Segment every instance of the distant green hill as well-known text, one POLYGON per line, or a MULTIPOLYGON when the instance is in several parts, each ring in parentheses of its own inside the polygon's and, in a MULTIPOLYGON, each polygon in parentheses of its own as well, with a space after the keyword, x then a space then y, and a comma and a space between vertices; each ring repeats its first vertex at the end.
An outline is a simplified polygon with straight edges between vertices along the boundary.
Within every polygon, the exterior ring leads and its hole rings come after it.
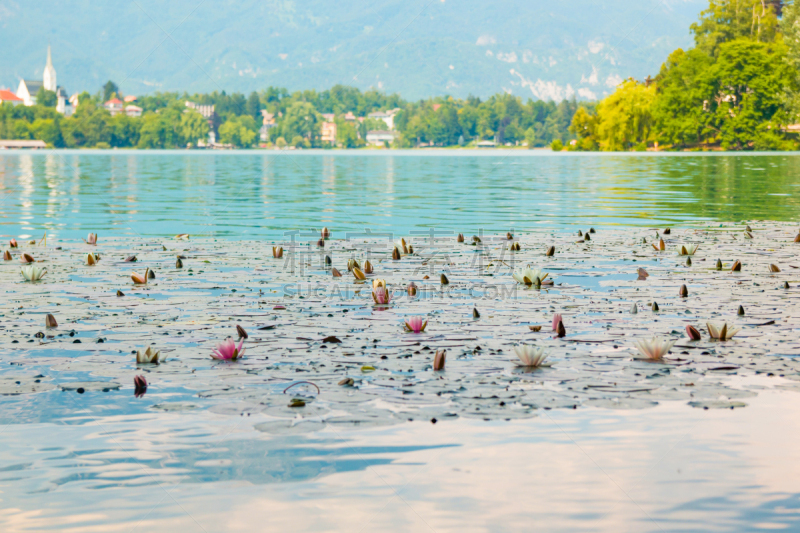
POLYGON ((308 0, 303 2, 287 0, 147 0, 108 2, 81 0, 0 1, 0 42, 6 53, 0 55, 0 84, 15 89, 20 78, 40 79, 45 62, 47 41, 53 45, 53 59, 59 82, 71 92, 97 89, 110 78, 127 94, 172 90, 199 92, 218 90, 247 92, 273 85, 296 89, 324 89, 340 83, 363 88, 374 87, 412 99, 444 94, 485 96, 505 90, 524 97, 596 99, 606 95, 622 78, 655 75, 665 57, 675 48, 692 45, 687 27, 707 4, 706 0, 553 0, 421 0, 308 0))

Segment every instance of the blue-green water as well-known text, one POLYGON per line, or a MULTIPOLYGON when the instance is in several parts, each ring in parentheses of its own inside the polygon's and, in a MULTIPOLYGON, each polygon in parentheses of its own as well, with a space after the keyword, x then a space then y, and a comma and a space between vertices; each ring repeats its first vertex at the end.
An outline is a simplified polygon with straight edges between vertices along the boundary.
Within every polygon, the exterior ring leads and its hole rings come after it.
MULTIPOLYGON (((42 406, 41 395, 0 396, 0 531, 459 531, 612 531, 749 531, 800 528, 800 430, 796 394, 769 390, 749 400, 747 409, 704 411, 669 402, 641 412, 598 408, 544 411, 530 420, 485 422, 465 419, 434 424, 420 422, 343 431, 329 426, 322 431, 284 435, 256 432, 252 418, 216 415, 208 411, 160 412, 149 401, 191 401, 195 390, 152 391, 146 404, 133 398, 130 389, 121 392, 49 393, 52 402, 42 406)), ((212 235, 221 238, 283 238, 286 232, 331 227, 335 236, 366 231, 406 234, 431 228, 464 233, 612 225, 659 226, 689 224, 697 220, 797 219, 800 154, 576 155, 518 152, 330 153, 62 152, 0 153, 0 236, 76 239, 92 231, 108 236, 212 235)), ((10 365, 19 354, 0 350, 1 375, 19 371, 10 365)), ((46 357, 71 357, 76 353, 55 351, 46 357)), ((30 371, 47 373, 50 362, 30 371)))
POLYGON ((91 231, 111 235, 154 236, 184 233, 232 238, 282 238, 286 232, 330 227, 341 236, 348 232, 385 231, 407 234, 415 230, 430 229, 468 233, 594 225, 671 225, 700 220, 738 221, 744 219, 795 220, 799 214, 800 154, 715 154, 573 155, 523 151, 493 152, 438 151, 434 152, 217 152, 51 151, 42 153, 0 153, 0 235, 40 237, 45 231, 56 237, 77 238, 91 231))

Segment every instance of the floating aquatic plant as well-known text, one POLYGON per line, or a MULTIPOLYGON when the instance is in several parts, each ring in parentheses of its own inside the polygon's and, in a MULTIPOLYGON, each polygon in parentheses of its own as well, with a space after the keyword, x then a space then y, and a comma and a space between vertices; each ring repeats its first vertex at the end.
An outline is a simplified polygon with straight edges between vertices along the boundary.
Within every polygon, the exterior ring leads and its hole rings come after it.
POLYGON ((47 272, 46 268, 34 265, 22 267, 21 272, 26 281, 35 282, 41 280, 47 272))
POLYGON ((653 360, 661 360, 670 350, 676 341, 663 338, 653 337, 650 339, 641 339, 636 342, 636 346, 639 351, 646 359, 653 360))
POLYGON ((235 360, 244 356, 245 350, 243 347, 244 340, 241 340, 238 346, 236 344, 234 340, 229 338, 218 344, 212 352, 211 357, 217 360, 235 360))
POLYGON ((425 332, 424 331, 427 325, 428 321, 419 316, 416 316, 405 319, 404 324, 405 329, 410 332, 417 333, 425 332))
POLYGON ((515 353, 519 359, 519 365, 531 368, 537 368, 542 366, 547 357, 544 347, 539 347, 531 345, 518 345, 513 348, 515 353))

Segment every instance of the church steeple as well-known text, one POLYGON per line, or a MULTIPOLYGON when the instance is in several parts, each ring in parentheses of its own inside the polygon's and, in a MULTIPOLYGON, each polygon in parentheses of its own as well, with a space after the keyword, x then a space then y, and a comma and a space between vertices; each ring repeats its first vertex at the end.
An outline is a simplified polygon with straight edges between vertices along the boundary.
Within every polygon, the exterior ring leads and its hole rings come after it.
POLYGON ((56 91, 57 87, 56 72, 52 64, 51 49, 50 45, 48 45, 47 54, 47 61, 46 65, 44 69, 43 78, 43 87, 48 90, 52 91, 56 91))

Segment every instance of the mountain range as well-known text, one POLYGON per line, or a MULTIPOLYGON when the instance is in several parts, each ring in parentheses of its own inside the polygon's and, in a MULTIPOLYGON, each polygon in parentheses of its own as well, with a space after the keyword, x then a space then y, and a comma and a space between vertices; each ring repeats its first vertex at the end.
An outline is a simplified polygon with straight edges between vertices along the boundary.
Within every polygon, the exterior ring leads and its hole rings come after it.
POLYGON ((0 56, 0 86, 16 89, 19 79, 41 79, 49 42, 59 83, 71 93, 87 90, 95 93, 106 80, 113 80, 126 95, 167 91, 208 92, 216 90, 248 92, 272 85, 294 90, 327 88, 339 84, 378 89, 414 100, 438 95, 484 96, 505 91, 527 98, 596 100, 609 93, 623 78, 655 75, 668 54, 676 48, 692 46, 689 28, 708 0, 557 0, 337 0, 139 0, 92 2, 85 0, 0 0, 0 43, 7 52, 0 56))

